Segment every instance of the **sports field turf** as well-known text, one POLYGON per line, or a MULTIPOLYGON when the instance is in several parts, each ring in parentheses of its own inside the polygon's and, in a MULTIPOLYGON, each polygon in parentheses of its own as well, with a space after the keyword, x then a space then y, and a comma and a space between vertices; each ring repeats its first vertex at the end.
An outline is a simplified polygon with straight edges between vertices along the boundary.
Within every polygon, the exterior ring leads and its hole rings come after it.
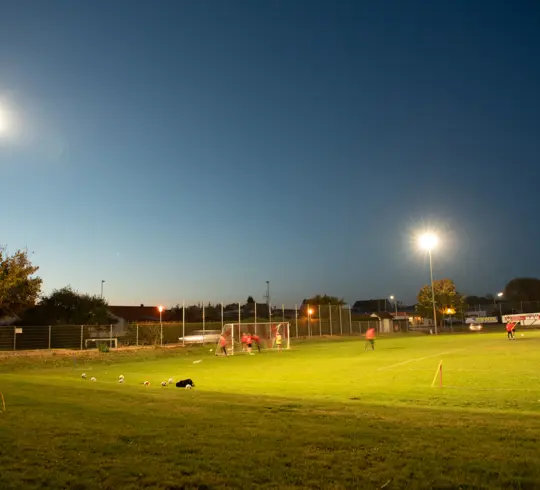
POLYGON ((72 357, 54 356, 0 359, 0 389, 6 400, 6 412, 0 415, 0 489, 114 489, 249 488, 255 486, 271 488, 511 488, 540 489, 540 333, 527 332, 515 341, 507 341, 503 334, 461 334, 450 336, 404 336, 379 339, 375 351, 365 352, 362 339, 326 340, 295 343, 291 351, 217 358, 206 348, 107 353, 91 359, 78 358, 76 368, 72 357), (161 380, 192 377, 197 386, 191 391, 160 385, 161 380), (430 387, 439 361, 443 360, 443 388, 430 387), (115 380, 122 373, 127 381, 122 386, 115 380), (147 379, 152 383, 146 389, 141 383, 147 379), (81 372, 87 372, 88 380, 81 380, 81 372))

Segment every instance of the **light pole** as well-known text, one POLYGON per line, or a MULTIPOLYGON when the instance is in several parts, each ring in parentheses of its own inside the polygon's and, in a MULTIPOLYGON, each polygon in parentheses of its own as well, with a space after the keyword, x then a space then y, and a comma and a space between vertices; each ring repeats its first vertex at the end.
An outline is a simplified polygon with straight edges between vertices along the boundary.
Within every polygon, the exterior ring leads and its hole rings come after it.
POLYGON ((158 306, 159 315, 160 323, 160 341, 161 347, 163 344, 163 332, 162 317, 162 313, 164 309, 164 307, 160 305, 161 306, 158 306))
POLYGON ((438 242, 438 238, 435 234, 431 233, 425 233, 419 237, 419 244, 421 248, 428 251, 429 256, 432 297, 433 313, 434 317, 435 333, 437 336, 438 332, 436 314, 436 308, 434 286, 433 273, 432 254, 432 250, 437 246, 438 242))
POLYGON ((103 291, 105 280, 101 280, 101 299, 103 299, 103 291))
POLYGON ((307 309, 308 317, 308 336, 311 337, 311 315, 313 314, 313 310, 308 306, 308 311, 307 309))
POLYGON ((504 295, 504 293, 503 292, 499 292, 497 295, 497 296, 499 299, 499 304, 498 302, 499 308, 499 310, 501 321, 502 324, 502 308, 501 304, 502 298, 504 295))
POLYGON ((394 303, 395 309, 395 315, 397 319, 398 313, 398 309, 397 300, 394 295, 390 296, 390 301, 391 299, 394 303))

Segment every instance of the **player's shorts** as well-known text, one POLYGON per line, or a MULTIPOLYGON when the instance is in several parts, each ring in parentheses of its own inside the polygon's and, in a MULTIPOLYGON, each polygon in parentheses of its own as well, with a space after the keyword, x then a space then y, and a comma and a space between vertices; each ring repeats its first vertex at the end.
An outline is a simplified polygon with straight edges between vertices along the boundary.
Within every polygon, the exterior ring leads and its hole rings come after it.
POLYGON ((250 343, 246 345, 249 347, 247 348, 251 348, 252 346, 252 344, 250 343))

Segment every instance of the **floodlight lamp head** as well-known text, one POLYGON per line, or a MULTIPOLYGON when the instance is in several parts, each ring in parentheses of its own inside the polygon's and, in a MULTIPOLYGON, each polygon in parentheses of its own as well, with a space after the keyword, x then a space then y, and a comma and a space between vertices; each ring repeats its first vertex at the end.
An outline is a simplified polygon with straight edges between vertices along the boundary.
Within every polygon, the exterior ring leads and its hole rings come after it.
POLYGON ((160 305, 159 307, 158 305, 158 309, 160 313, 163 312, 164 308, 164 307, 160 305))
POLYGON ((428 232, 421 235, 420 234, 419 240, 419 244, 422 249, 429 251, 433 250, 438 244, 438 238, 434 233, 428 232))
POLYGON ((499 297, 501 297, 505 294, 503 292, 499 292, 497 295, 499 297))

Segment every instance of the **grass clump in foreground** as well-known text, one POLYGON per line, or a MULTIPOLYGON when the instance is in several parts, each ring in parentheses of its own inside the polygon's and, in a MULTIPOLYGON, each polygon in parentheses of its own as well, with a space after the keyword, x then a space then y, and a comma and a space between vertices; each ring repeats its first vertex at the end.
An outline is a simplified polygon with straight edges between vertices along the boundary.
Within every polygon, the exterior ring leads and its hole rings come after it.
POLYGON ((39 370, 15 358, 5 359, 0 368, 0 388, 6 399, 7 411, 0 415, 0 463, 3 489, 40 488, 113 489, 247 488, 255 486, 278 488, 540 488, 540 388, 540 335, 530 333, 514 342, 506 341, 502 334, 388 338, 378 341, 376 352, 364 352, 362 340, 298 343, 288 352, 216 359, 208 349, 176 350, 160 355, 145 354, 117 356, 112 352, 74 367, 69 360, 42 363, 39 370), (169 378, 193 377, 198 388, 189 391, 159 384, 169 378), (429 388, 439 361, 443 359, 444 389, 429 388), (81 380, 83 370, 98 381, 81 380), (116 381, 120 373, 127 379, 121 386, 116 381), (147 379, 152 383, 147 389, 141 383, 147 379))

